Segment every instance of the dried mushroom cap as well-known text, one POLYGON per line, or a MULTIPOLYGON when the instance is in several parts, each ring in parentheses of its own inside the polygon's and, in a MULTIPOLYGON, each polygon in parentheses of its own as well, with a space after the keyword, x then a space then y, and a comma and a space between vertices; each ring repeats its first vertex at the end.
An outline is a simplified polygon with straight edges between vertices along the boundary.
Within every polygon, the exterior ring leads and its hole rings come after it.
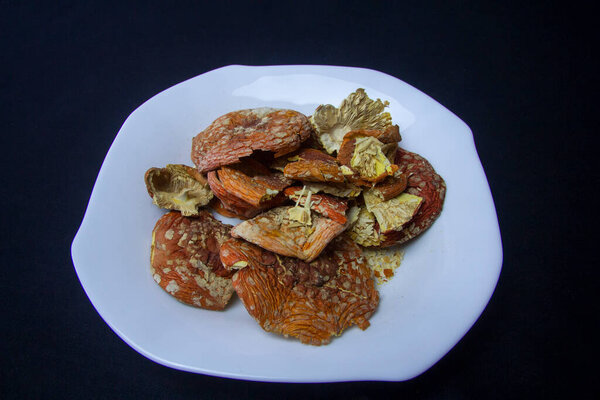
POLYGON ((281 255, 299 258, 305 261, 309 262, 315 259, 327 245, 333 239, 344 231, 346 226, 319 214, 311 212, 310 219, 311 225, 302 223, 290 218, 289 210, 293 207, 283 206, 271 209, 253 218, 240 223, 231 230, 231 235, 236 238, 242 238, 263 248, 281 255))
POLYGON ((184 165, 174 164, 169 164, 164 168, 150 168, 145 175, 145 182, 149 195, 153 198, 153 203, 159 207, 167 209, 180 211, 185 216, 195 216, 199 213, 198 208, 207 205, 213 197, 211 190, 203 176, 193 168, 184 165))
POLYGON ((383 112, 385 107, 389 105, 388 101, 383 102, 379 99, 375 100, 370 99, 363 89, 357 89, 356 92, 350 94, 341 104, 339 108, 329 105, 320 105, 315 111, 310 119, 318 139, 325 149, 330 154, 339 150, 342 141, 345 134, 353 130, 362 129, 375 129, 382 130, 391 125, 392 123, 391 115, 387 112, 383 112))
POLYGON ((294 110, 263 108, 233 111, 218 118, 208 127, 193 138, 191 157, 198 170, 202 172, 207 172, 224 165, 228 165, 240 162, 242 158, 249 156, 258 151, 264 151, 273 152, 275 157, 279 157, 297 150, 300 146, 311 134, 312 129, 308 117, 294 110))
POLYGON ((225 268, 238 270, 232 279, 235 290, 249 314, 256 320, 265 331, 295 337, 305 344, 322 345, 329 343, 334 336, 339 336, 346 329, 355 324, 364 331, 370 324, 369 319, 379 304, 379 296, 369 269, 359 247, 343 235, 333 240, 318 258, 309 263, 290 257, 279 256, 242 240, 232 239, 223 244, 220 255, 225 268))
POLYGON ((226 166, 217 171, 217 175, 225 190, 232 195, 248 203, 254 207, 260 207, 273 198, 284 189, 292 183, 292 181, 284 177, 282 173, 276 172, 271 173, 267 168, 264 175, 257 175, 248 174, 238 168, 231 168, 226 166))
POLYGON ((341 224, 346 224, 347 220, 345 213, 348 207, 347 201, 326 195, 315 194, 305 187, 289 187, 285 189, 284 193, 292 200, 296 202, 296 206, 291 209, 288 213, 291 218, 301 222, 306 221, 310 221, 310 210, 317 212, 341 224))
POLYGON ((286 201, 286 197, 282 194, 276 196, 257 207, 236 196, 232 193, 228 192, 222 183, 219 179, 217 171, 212 171, 208 173, 207 177, 210 187, 214 194, 220 201, 214 208, 215 210, 223 215, 228 216, 227 213, 232 214, 238 218, 243 219, 251 218, 263 211, 281 204, 286 201))
POLYGON ((363 196, 367 210, 373 214, 379 225, 379 231, 385 233, 391 231, 399 231, 408 222, 412 219, 419 209, 423 201, 421 197, 407 193, 403 193, 398 196, 387 201, 383 201, 377 196, 368 191, 363 193, 363 196))
POLYGON ((305 184, 305 187, 313 193, 318 193, 320 192, 333 195, 338 197, 347 198, 354 198, 360 195, 362 188, 352 184, 348 183, 343 184, 327 183, 314 183, 310 182, 305 184))
POLYGON ((158 220, 152 233, 150 269, 153 278, 161 288, 181 302, 197 307, 213 310, 223 310, 229 301, 234 291, 231 280, 233 272, 225 269, 220 260, 219 253, 221 244, 230 238, 229 233, 231 226, 224 224, 212 217, 211 213, 202 210, 197 217, 192 218, 183 216, 178 212, 173 211, 165 214, 158 220))
POLYGON ((388 246, 403 243, 419 235, 431 226, 442 210, 446 189, 445 183, 441 176, 437 174, 432 166, 426 159, 419 155, 399 148, 396 155, 395 162, 400 168, 399 170, 408 177, 407 187, 406 192, 423 198, 423 202, 419 209, 410 222, 405 225, 402 230, 391 232, 386 235, 386 240, 381 246, 388 246))

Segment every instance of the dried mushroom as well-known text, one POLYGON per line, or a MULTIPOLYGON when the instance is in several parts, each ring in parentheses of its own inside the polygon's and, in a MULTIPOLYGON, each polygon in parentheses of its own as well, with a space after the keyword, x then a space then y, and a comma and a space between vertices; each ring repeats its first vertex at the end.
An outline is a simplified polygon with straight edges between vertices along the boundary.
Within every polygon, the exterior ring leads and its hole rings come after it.
POLYGON ((378 182, 393 174, 397 171, 398 167, 393 164, 395 153, 398 143, 401 139, 397 125, 388 127, 384 130, 357 130, 347 133, 344 137, 337 156, 337 161, 344 166, 348 167, 357 175, 354 180, 359 179, 369 182, 378 182))
POLYGON ((364 192, 363 196, 367 210, 373 214, 378 223, 380 232, 386 233, 392 231, 396 231, 401 230, 404 225, 412 219, 417 212, 423 201, 421 197, 407 193, 403 193, 398 196, 387 201, 381 201, 379 197, 375 196, 371 196, 369 192, 364 192))
POLYGON ((219 179, 225 190, 234 196, 241 199, 255 207, 260 207, 268 201, 272 199, 285 188, 290 185, 292 181, 288 179, 278 172, 272 172, 258 162, 254 162, 253 168, 245 168, 241 166, 222 167, 217 173, 219 179), (259 169, 261 166, 265 170, 259 169))
POLYGON ((383 102, 379 99, 375 100, 370 99, 362 88, 351 94, 343 100, 339 108, 329 104, 319 106, 311 117, 310 121, 314 128, 316 137, 328 153, 333 153, 339 150, 344 137, 348 132, 359 129, 364 129, 383 130, 392 125, 391 115, 387 112, 384 112, 385 107, 389 105, 388 101, 383 102))
POLYGON ((295 337, 305 344, 318 345, 328 344, 333 336, 339 336, 343 331, 351 326, 356 325, 363 330, 370 326, 369 319, 379 303, 379 296, 374 284, 371 271, 367 265, 360 248, 343 234, 334 240, 318 258, 309 263, 291 257, 282 257, 241 240, 231 239, 223 244, 220 255, 225 268, 237 270, 232 280, 234 288, 248 312, 265 331, 295 337))
POLYGON ((231 236, 238 238, 242 238, 261 247, 281 255, 300 258, 305 261, 311 261, 317 257, 330 241, 343 232, 346 226, 311 211, 310 219, 306 219, 304 223, 299 221, 290 215, 291 206, 281 206, 267 211, 253 218, 240 223, 231 230, 231 236))
POLYGON ((297 215, 304 215, 300 218, 310 220, 310 210, 315 211, 339 223, 344 224, 348 221, 344 213, 348 207, 346 200, 338 199, 331 196, 315 194, 308 190, 306 186, 302 188, 298 187, 290 187, 285 189, 284 194, 297 203, 291 212, 297 215), (301 207, 304 211, 296 210, 301 207))
POLYGON ((226 216, 231 216, 231 214, 241 219, 251 218, 263 211, 281 204, 286 201, 286 197, 282 193, 264 202, 257 207, 236 196, 236 195, 226 190, 223 184, 219 179, 217 171, 210 171, 207 176, 208 183, 215 196, 220 200, 220 202, 212 205, 214 210, 226 216), (224 210, 226 212, 220 212, 224 210))
POLYGON ((156 282, 161 288, 181 302, 197 307, 213 310, 223 310, 234 292, 231 280, 232 272, 223 267, 219 255, 221 244, 230 238, 229 233, 231 226, 224 224, 217 220, 207 211, 203 211, 196 217, 184 217, 178 212, 173 211, 163 215, 157 222, 152 233, 151 254, 151 274, 156 282))
POLYGON ((229 165, 239 162, 241 158, 252 155, 256 150, 274 152, 276 157, 287 154, 298 149, 303 141, 309 138, 312 130, 308 118, 299 112, 292 110, 265 108, 234 111, 217 118, 210 126, 193 138, 191 157, 200 172, 207 172, 224 165, 229 165))
POLYGON ((444 181, 424 158, 398 147, 401 138, 398 125, 393 125, 386 101, 370 99, 360 87, 342 101, 339 107, 321 104, 310 118, 294 110, 262 108, 233 111, 218 118, 192 139, 191 159, 197 168, 174 164, 147 170, 145 177, 146 188, 157 206, 173 210, 160 218, 152 233, 150 269, 153 278, 162 289, 183 303, 211 310, 224 310, 234 290, 251 316, 267 331, 297 338, 304 344, 325 345, 353 324, 365 330, 380 300, 373 277, 381 283, 392 277, 403 258, 403 249, 391 246, 404 242, 418 235, 430 226, 441 211, 446 189, 444 181), (246 220, 233 227, 220 223, 207 211, 198 209, 206 205, 222 215, 246 220))
POLYGON ((300 160, 287 164, 284 169, 284 173, 285 177, 292 179, 310 182, 326 182, 341 183, 345 182, 345 177, 343 172, 335 161, 331 162, 319 160, 300 160))
POLYGON ((350 167, 359 174, 361 178, 371 182, 378 181, 394 174, 398 166, 392 165, 382 150, 383 144, 377 139, 373 137, 362 137, 356 139, 355 148, 350 163, 350 167))
POLYGON ((198 208, 207 205, 213 197, 212 193, 205 178, 195 169, 184 165, 174 164, 169 164, 164 168, 150 168, 145 175, 145 181, 148 193, 153 198, 153 203, 159 207, 167 209, 180 211, 185 216, 191 216, 198 215, 199 211, 198 208))

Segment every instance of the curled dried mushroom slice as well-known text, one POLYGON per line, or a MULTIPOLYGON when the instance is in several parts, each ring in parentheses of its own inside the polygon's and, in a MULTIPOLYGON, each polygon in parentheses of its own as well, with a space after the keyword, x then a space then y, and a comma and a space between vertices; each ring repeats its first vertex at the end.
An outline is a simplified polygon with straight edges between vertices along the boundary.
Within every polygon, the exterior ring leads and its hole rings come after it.
POLYGON ((330 241, 344 231, 346 226, 311 211, 309 222, 300 222, 290 215, 290 210, 294 207, 284 206, 272 209, 239 224, 231 230, 231 236, 238 238, 242 238, 261 247, 281 255, 299 258, 306 261, 311 261, 317 257, 330 241))
POLYGON ((272 172, 264 167, 266 171, 260 171, 260 175, 255 171, 245 173, 243 168, 227 167, 223 167, 217 171, 218 178, 225 190, 232 195, 246 202, 255 207, 260 207, 268 201, 272 199, 285 188, 290 185, 292 181, 288 179, 278 172, 272 172))
POLYGON ((239 269, 233 278, 233 286, 249 314, 254 318, 265 331, 298 338, 302 343, 314 345, 328 344, 333 336, 339 336, 343 331, 351 326, 356 325, 363 330, 370 326, 369 319, 378 306, 379 298, 369 269, 358 246, 345 236, 340 236, 334 240, 318 258, 309 263, 294 258, 278 256, 242 240, 232 239, 224 243, 221 249, 221 258, 226 268, 239 269))
POLYGON ((403 243, 417 236, 431 226, 442 210, 446 188, 445 182, 435 171, 429 162, 420 155, 398 148, 395 159, 395 163, 399 168, 394 178, 403 179, 402 176, 407 177, 405 192, 400 195, 389 200, 384 200, 386 194, 372 189, 364 192, 363 197, 366 206, 361 207, 357 222, 352 225, 350 233, 353 239, 358 243, 367 247, 386 247, 403 243))
POLYGON ((195 169, 184 165, 176 164, 169 164, 164 168, 150 168, 145 174, 145 180, 147 191, 152 198, 154 204, 162 208, 181 211, 182 214, 186 216, 198 215, 198 208, 207 205, 214 196, 205 178, 195 169))
POLYGON ((249 156, 258 150, 273 152, 276 158, 294 151, 311 135, 312 129, 307 117, 297 111, 267 108, 253 109, 234 111, 217 118, 211 125, 193 139, 191 157, 198 170, 202 172, 213 170, 221 166, 237 163, 241 158, 249 156))
POLYGON ((343 100, 339 108, 337 108, 332 105, 320 105, 311 117, 310 121, 314 128, 316 137, 329 154, 339 151, 341 145, 344 137, 348 132, 359 129, 376 130, 383 130, 392 125, 391 116, 388 112, 384 112, 385 107, 389 105, 388 101, 383 102, 379 99, 375 100, 370 99, 363 89, 358 89, 343 100))
POLYGON ((204 210, 196 217, 184 217, 179 212, 173 211, 164 215, 158 220, 152 233, 151 256, 151 274, 160 287, 181 302, 198 307, 213 310, 222 310, 227 304, 233 293, 233 287, 230 280, 232 272, 224 268, 219 257, 220 247, 223 242, 230 238, 229 233, 230 227, 213 218, 211 214, 204 210))
POLYGON ((270 208, 280 205, 288 199, 281 193, 261 204, 257 207, 236 196, 232 193, 228 192, 220 180, 217 171, 210 171, 207 176, 209 185, 214 194, 220 201, 220 203, 213 204, 215 210, 223 215, 228 216, 226 212, 225 213, 221 212, 223 209, 236 216, 241 219, 251 218, 263 211, 270 208))
POLYGON ((307 160, 300 160, 286 165, 283 172, 287 178, 309 182, 328 182, 341 183, 345 182, 345 176, 343 172, 337 164, 338 163, 318 160, 311 161, 307 160))
POLYGON ((399 131, 396 124, 384 130, 357 130, 347 133, 344 137, 339 151, 337 157, 337 161, 344 166, 348 167, 357 174, 356 178, 369 182, 378 182, 393 174, 397 171, 398 167, 393 164, 397 143, 400 139, 399 131))
POLYGON ((337 163, 335 158, 318 150, 312 149, 302 149, 299 153, 287 159, 291 162, 286 165, 283 170, 284 174, 287 178, 311 182, 325 182, 342 183, 346 181, 344 172, 337 163))

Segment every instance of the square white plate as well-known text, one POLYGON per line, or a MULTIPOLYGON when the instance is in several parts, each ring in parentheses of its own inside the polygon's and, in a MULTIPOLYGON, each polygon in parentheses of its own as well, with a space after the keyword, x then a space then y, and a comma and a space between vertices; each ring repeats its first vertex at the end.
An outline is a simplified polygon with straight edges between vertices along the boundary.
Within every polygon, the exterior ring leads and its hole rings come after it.
POLYGON ((479 317, 490 298, 497 282, 502 262, 502 249, 496 213, 485 175, 477 155, 469 127, 448 110, 422 92, 391 76, 368 69, 327 66, 229 66, 206 73, 167 89, 144 103, 127 118, 108 152, 97 179, 81 226, 72 244, 72 257, 77 274, 88 297, 107 324, 128 344, 143 355, 161 364, 186 371, 249 380, 291 382, 321 382, 367 380, 399 381, 412 378, 428 369, 453 347, 479 317), (152 205, 143 182, 144 173, 149 167, 178 163, 190 164, 191 139, 219 116, 233 110, 266 106, 295 109, 309 115, 322 103, 337 105, 350 93, 361 86, 370 97, 390 101, 389 110, 403 137, 402 147, 426 157, 447 183, 447 194, 443 212, 433 226, 420 237, 405 246, 405 258, 395 277, 380 287, 380 305, 365 332, 353 326, 327 346, 313 347, 263 331, 236 298, 223 312, 202 310, 181 304, 166 293, 153 280, 149 271, 151 230, 163 211, 152 205))

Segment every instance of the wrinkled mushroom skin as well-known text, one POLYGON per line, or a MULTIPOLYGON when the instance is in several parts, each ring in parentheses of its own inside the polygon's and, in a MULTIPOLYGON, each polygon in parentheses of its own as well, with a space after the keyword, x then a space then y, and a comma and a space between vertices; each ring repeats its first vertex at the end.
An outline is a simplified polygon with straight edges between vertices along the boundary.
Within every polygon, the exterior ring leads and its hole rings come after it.
POLYGON ((335 161, 309 160, 300 160, 287 164, 284 169, 284 174, 287 178, 309 182, 323 182, 344 183, 346 179, 342 171, 335 161))
POLYGON ((290 185, 292 181, 288 179, 278 172, 272 172, 267 169, 266 174, 253 176, 245 173, 242 170, 231 167, 223 167, 217 171, 218 177, 225 190, 232 195, 243 200, 254 207, 260 207, 268 201, 272 199, 285 188, 290 185))
POLYGON ((256 207, 242 199, 227 191, 220 180, 216 171, 210 171, 207 176, 210 187, 214 194, 220 201, 214 209, 219 212, 220 208, 222 208, 241 219, 251 218, 260 213, 266 210, 281 204, 287 200, 285 196, 281 193, 261 204, 260 206, 256 207))

